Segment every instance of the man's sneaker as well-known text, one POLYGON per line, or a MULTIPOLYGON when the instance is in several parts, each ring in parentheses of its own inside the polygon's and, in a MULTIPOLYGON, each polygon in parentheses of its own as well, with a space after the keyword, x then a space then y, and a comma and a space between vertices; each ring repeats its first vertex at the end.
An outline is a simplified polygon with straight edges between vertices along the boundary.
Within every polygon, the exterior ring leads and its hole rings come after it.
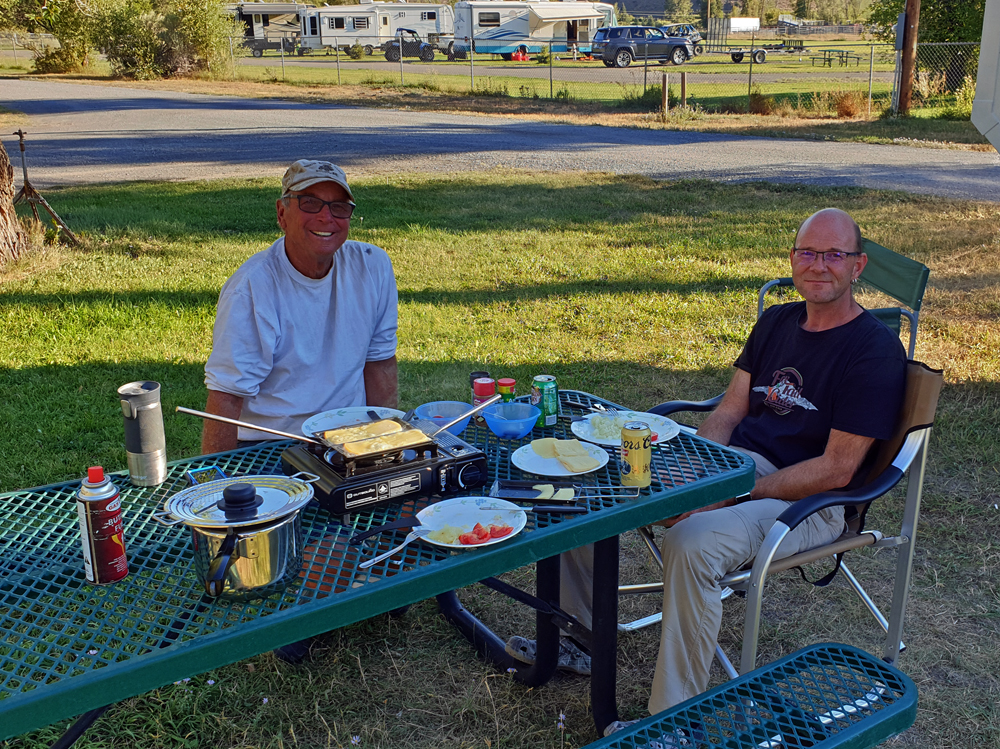
POLYGON ((639 723, 639 719, 638 719, 624 721, 618 720, 608 724, 604 730, 604 737, 608 737, 613 734, 639 723))
MULTIPOLYGON (((558 659, 558 669, 586 676, 591 675, 591 658, 574 643, 563 637, 560 641, 558 659)), ((536 656, 536 641, 518 636, 513 636, 507 642, 505 648, 506 652, 516 659, 529 664, 533 664, 536 656)))
MULTIPOLYGON (((706 740, 704 732, 696 725, 694 730, 690 732, 677 728, 667 734, 662 735, 657 739, 650 740, 642 749, 694 749, 706 740)), ((606 737, 637 724, 639 719, 624 721, 615 721, 605 727, 604 736, 606 737)))
POLYGON ((314 638, 307 638, 307 639, 289 644, 278 648, 273 651, 274 655, 279 659, 290 664, 296 665, 304 661, 309 654, 310 648, 314 638))

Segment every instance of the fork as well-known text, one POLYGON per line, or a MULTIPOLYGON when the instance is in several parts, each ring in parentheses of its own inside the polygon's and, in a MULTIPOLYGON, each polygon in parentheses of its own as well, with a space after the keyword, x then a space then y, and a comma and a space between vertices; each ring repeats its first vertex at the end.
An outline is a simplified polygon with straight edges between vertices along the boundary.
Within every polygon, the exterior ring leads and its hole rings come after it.
POLYGON ((611 407, 605 406, 602 404, 595 404, 590 407, 592 411, 601 412, 615 414, 619 413, 619 409, 612 406, 611 407))
POLYGON ((409 533, 401 544, 380 555, 359 564, 357 569, 366 569, 393 555, 418 538, 423 538, 427 536, 432 532, 430 529, 416 528, 409 533))

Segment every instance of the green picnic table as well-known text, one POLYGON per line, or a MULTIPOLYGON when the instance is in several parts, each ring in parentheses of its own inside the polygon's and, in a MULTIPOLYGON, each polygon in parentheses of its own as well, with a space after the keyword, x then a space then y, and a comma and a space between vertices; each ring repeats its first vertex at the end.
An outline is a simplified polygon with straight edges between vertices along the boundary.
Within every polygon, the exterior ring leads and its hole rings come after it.
MULTIPOLYGON (((216 464, 229 476, 280 473, 280 455, 291 442, 275 442, 215 455, 194 457, 169 463, 167 481, 155 488, 133 487, 123 473, 111 476, 121 491, 130 574, 124 581, 104 586, 88 585, 84 575, 74 495, 77 481, 0 494, 0 611, 6 632, 0 655, 0 741, 85 712, 90 716, 109 705, 191 676, 435 596, 485 657, 518 669, 513 678, 529 684, 545 683, 555 669, 560 618, 558 576, 537 590, 539 654, 533 667, 512 660, 469 613, 454 609, 451 591, 535 562, 540 569, 557 569, 560 552, 595 542, 596 566, 607 571, 595 584, 593 641, 602 643, 592 654, 592 702, 598 732, 617 717, 615 693, 617 620, 618 534, 749 490, 753 484, 753 464, 745 456, 684 432, 653 451, 653 484, 636 498, 625 497, 619 484, 616 450, 610 447, 607 467, 578 477, 586 489, 586 515, 529 514, 526 530, 503 544, 455 552, 422 543, 412 543, 402 568, 391 559, 361 571, 356 564, 399 543, 405 530, 356 547, 346 543, 353 534, 397 519, 400 506, 381 507, 334 518, 313 502, 302 511, 307 562, 297 582, 263 600, 240 602, 207 596, 193 571, 190 533, 183 527, 167 528, 151 518, 168 497, 186 487, 185 471, 216 464)), ((524 475, 508 460, 516 448, 539 436, 570 437, 570 421, 561 419, 556 426, 538 429, 521 441, 500 440, 483 426, 470 426, 461 436, 487 453, 489 480, 472 494, 483 494, 497 478, 518 479, 524 475)), ((581 416, 593 404, 616 406, 581 391, 560 391, 560 411, 581 416)), ((438 498, 422 497, 409 510, 420 509, 438 498)), ((86 717, 78 722, 77 735, 87 726, 86 717)))

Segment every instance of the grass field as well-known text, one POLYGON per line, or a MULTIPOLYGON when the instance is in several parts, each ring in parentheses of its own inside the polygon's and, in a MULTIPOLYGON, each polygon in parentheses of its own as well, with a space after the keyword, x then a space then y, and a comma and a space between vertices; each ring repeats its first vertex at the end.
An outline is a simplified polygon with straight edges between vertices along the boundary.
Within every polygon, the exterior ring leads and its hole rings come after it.
MULTIPOLYGON (((767 279, 787 273, 787 251, 799 220, 822 206, 839 206, 855 215, 867 235, 932 267, 916 358, 946 370, 947 381, 932 439, 902 666, 922 690, 917 724, 890 747, 1000 747, 1000 656, 996 647, 1000 602, 994 569, 1000 527, 997 424, 1000 419, 1000 282, 995 259, 1000 246, 1000 209, 996 206, 857 189, 821 189, 787 185, 669 182, 600 174, 536 175, 496 172, 478 176, 377 178, 354 185, 364 225, 353 236, 385 247, 394 261, 400 293, 400 391, 404 408, 434 399, 467 397, 468 372, 484 368, 525 381, 542 370, 556 374, 563 387, 584 389, 637 408, 672 398, 709 396, 721 390, 753 321, 756 289, 767 279)), ((88 465, 124 468, 122 422, 114 391, 123 382, 150 378, 162 383, 169 459, 197 454, 201 423, 173 412, 174 405, 204 406, 203 371, 219 287, 240 263, 279 235, 273 216, 277 182, 232 180, 49 190, 45 196, 86 242, 80 251, 54 246, 0 272, 0 491, 80 477, 88 465)), ((265 654, 119 704, 97 723, 77 747, 341 747, 359 735, 361 747, 578 747, 594 739, 586 679, 562 676, 542 688, 527 690, 477 660, 471 648, 424 601, 399 620, 379 617, 322 637, 309 664, 292 668, 265 654), (566 713, 565 733, 556 727, 559 712, 566 713)), ((841 583, 817 592, 790 575, 772 581, 765 609, 760 655, 767 660, 811 642, 833 640, 881 651, 876 627, 841 583)), ((643 716, 659 633, 648 631, 621 638, 619 696, 623 718, 643 716)), ((504 636, 528 629, 529 614, 485 591, 467 589, 461 598, 504 636)), ((857 553, 853 567, 879 601, 888 601, 892 552, 857 553)), ((48 746, 68 724, 64 722, 5 743, 6 749, 48 746)), ((731 654, 738 647, 743 611, 738 602, 726 613, 722 637, 731 654)), ((629 581, 652 575, 633 541, 627 542, 623 571, 629 581)), ((901 504, 896 495, 872 508, 872 528, 898 520, 901 504)), ((632 613, 648 613, 658 604, 653 598, 622 603, 632 613)))

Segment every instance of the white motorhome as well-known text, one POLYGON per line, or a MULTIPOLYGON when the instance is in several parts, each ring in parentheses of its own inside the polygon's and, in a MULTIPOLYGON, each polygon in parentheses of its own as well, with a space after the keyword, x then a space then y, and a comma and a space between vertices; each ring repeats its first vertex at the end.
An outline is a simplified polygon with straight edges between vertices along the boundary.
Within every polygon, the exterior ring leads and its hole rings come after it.
POLYGON ((476 0, 463 0, 455 4, 455 54, 462 57, 467 51, 473 38, 476 52, 499 54, 507 60, 517 50, 529 53, 537 53, 551 44, 553 52, 568 52, 574 49, 589 54, 593 33, 600 27, 617 25, 615 7, 608 3, 535 0, 518 1, 476 0))
POLYGON ((454 14, 450 4, 368 2, 356 5, 342 5, 311 8, 302 14, 301 29, 301 46, 306 49, 331 49, 338 47, 345 50, 355 44, 361 45, 369 55, 396 38, 400 28, 416 31, 422 39, 443 52, 448 52, 454 34, 454 14))
POLYGON ((310 6, 291 2, 246 2, 240 1, 227 6, 228 10, 244 25, 244 37, 243 46, 251 50, 254 57, 261 57, 266 49, 279 50, 283 44, 286 52, 293 52, 298 44, 300 29, 300 13, 310 6))

